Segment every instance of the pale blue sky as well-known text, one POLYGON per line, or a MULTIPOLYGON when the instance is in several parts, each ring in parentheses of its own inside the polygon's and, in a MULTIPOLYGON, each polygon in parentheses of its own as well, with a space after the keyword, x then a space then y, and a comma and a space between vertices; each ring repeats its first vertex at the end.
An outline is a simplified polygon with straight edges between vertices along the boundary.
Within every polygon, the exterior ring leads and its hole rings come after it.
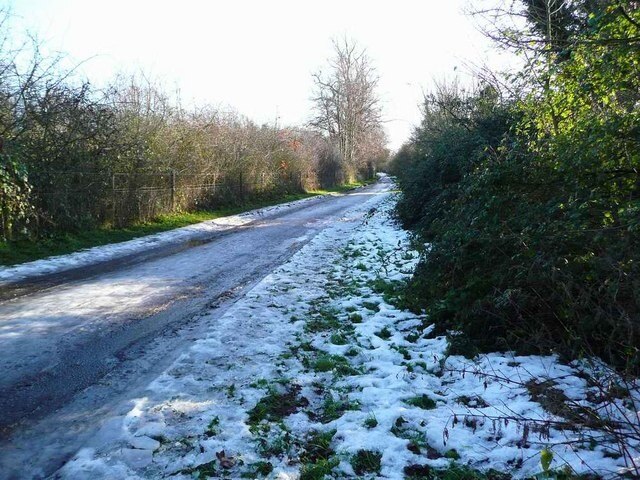
POLYGON ((331 38, 345 35, 356 40, 368 50, 381 78, 380 87, 391 145, 395 149, 409 136, 412 126, 419 121, 419 104, 423 88, 428 90, 433 80, 461 74, 468 63, 504 65, 505 61, 475 28, 473 20, 462 13, 467 0, 368 0, 326 0, 315 2, 300 0, 182 0, 178 1, 122 0, 10 0, 3 2, 11 7, 19 23, 34 32, 51 49, 66 53, 70 62, 89 60, 81 66, 80 73, 99 85, 111 79, 116 73, 143 70, 160 79, 169 88, 179 87, 183 100, 231 106, 259 122, 272 121, 278 113, 282 124, 303 124, 310 115, 311 73, 322 67, 331 53, 331 38))

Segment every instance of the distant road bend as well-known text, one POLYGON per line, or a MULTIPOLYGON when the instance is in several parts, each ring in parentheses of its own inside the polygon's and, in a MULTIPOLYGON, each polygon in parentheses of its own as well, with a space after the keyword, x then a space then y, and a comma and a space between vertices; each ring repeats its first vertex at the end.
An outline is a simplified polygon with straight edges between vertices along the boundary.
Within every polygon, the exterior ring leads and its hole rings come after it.
POLYGON ((92 434, 109 408, 113 408, 125 395, 140 389, 173 361, 205 327, 197 320, 217 308, 221 313, 248 288, 279 266, 325 227, 340 220, 349 209, 389 190, 390 182, 383 176, 378 183, 338 197, 324 197, 206 238, 198 238, 135 255, 46 276, 0 285, 0 472, 0 478, 18 478, 28 462, 34 469, 26 478, 43 477, 51 474, 92 434))

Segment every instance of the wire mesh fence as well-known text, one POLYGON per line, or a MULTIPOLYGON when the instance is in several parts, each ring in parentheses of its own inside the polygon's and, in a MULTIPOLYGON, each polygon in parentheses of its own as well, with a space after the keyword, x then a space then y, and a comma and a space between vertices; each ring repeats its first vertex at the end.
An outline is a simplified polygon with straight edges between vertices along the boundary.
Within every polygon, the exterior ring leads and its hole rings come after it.
POLYGON ((306 182, 301 173, 287 173, 250 175, 241 172, 223 175, 216 173, 205 174, 168 170, 159 172, 84 172, 80 171, 44 172, 32 176, 33 196, 38 204, 40 228, 57 228, 90 224, 109 224, 115 226, 124 226, 137 222, 148 221, 164 214, 238 204, 255 197, 300 191, 306 182))

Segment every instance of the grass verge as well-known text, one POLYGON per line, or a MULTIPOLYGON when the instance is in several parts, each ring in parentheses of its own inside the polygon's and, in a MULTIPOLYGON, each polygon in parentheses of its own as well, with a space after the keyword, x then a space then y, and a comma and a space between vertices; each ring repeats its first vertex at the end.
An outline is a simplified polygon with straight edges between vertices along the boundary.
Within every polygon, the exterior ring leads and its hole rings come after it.
POLYGON ((74 232, 68 232, 55 234, 35 240, 23 239, 12 241, 0 241, 0 265, 7 266, 31 261, 57 255, 62 255, 93 247, 121 242, 190 225, 201 222, 227 216, 241 213, 260 208, 331 193, 343 193, 372 182, 357 182, 322 190, 315 190, 301 193, 291 194, 275 199, 267 199, 251 201, 238 206, 192 212, 163 215, 149 222, 136 224, 123 228, 115 228, 103 227, 74 232))

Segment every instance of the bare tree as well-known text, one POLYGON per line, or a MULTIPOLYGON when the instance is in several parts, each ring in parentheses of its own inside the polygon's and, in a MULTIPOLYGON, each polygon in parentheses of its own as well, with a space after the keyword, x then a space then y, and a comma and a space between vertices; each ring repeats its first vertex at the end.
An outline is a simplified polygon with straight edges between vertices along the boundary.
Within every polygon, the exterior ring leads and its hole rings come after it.
POLYGON ((317 129, 280 127, 278 123, 259 125, 235 111, 208 105, 185 109, 178 95, 167 91, 161 84, 143 73, 117 76, 106 89, 98 89, 61 64, 62 55, 46 56, 35 38, 11 29, 11 13, 4 7, 0 7, 0 243, 17 238, 33 238, 53 232, 71 232, 86 228, 123 226, 146 221, 166 213, 242 203, 252 198, 273 197, 320 186, 328 187, 353 178, 353 173, 371 171, 384 153, 384 136, 380 130, 378 101, 374 93, 378 80, 365 53, 349 42, 335 43, 336 55, 325 75, 317 74, 317 129))
POLYGON ((311 122, 312 126, 328 134, 329 138, 336 142, 346 167, 352 171, 356 170, 358 163, 357 155, 360 143, 374 130, 379 130, 381 125, 381 113, 380 102, 376 91, 379 79, 365 50, 360 48, 355 42, 345 39, 333 42, 335 56, 329 60, 328 72, 321 71, 313 75, 315 90, 312 98, 315 114, 311 122))

